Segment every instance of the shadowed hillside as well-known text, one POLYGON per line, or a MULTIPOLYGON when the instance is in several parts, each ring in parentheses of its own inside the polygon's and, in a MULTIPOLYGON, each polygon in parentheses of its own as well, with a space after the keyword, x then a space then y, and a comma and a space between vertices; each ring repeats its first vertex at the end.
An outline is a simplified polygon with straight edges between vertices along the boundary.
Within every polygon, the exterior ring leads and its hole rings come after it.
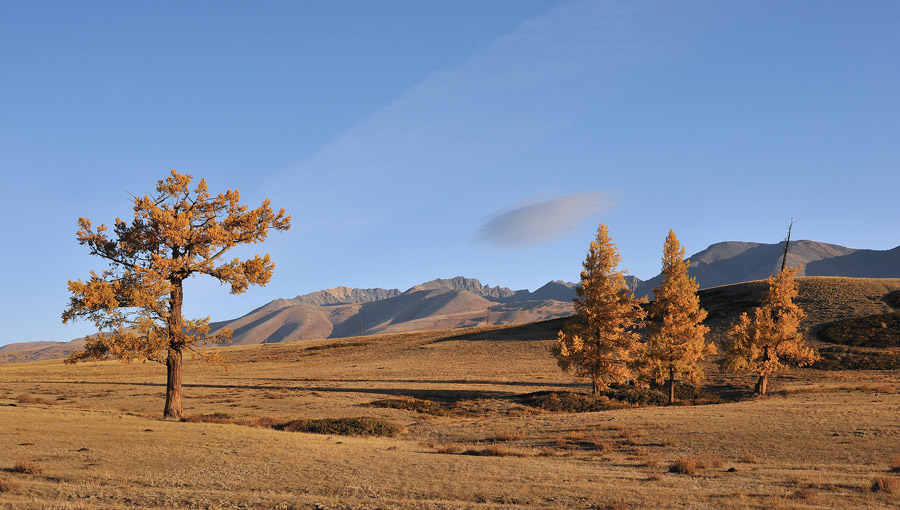
MULTIPOLYGON (((725 242, 712 245, 706 249, 689 257, 690 263, 689 274, 696 279, 701 289, 749 281, 762 280, 780 270, 784 247, 784 243, 768 244, 741 242, 725 242)), ((836 245, 805 240, 791 242, 787 262, 789 266, 802 266, 797 276, 841 276, 863 278, 900 278, 900 247, 889 250, 857 250, 836 245)), ((640 284, 635 292, 638 297, 652 294, 653 288, 662 282, 661 274, 640 284)))

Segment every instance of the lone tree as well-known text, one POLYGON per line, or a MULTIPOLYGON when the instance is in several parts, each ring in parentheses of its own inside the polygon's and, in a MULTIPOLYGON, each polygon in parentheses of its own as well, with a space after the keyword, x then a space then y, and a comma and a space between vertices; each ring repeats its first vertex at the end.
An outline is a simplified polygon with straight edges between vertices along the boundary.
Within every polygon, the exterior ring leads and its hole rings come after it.
POLYGON ((606 388, 611 382, 624 382, 631 374, 631 363, 635 345, 640 336, 634 329, 641 326, 646 314, 625 283, 624 271, 616 270, 622 259, 609 235, 607 226, 601 223, 583 265, 580 286, 576 290, 574 301, 575 314, 558 334, 558 342, 550 348, 561 368, 566 371, 573 369, 577 376, 590 379, 593 393, 606 388))
POLYGON ((695 279, 688 276, 689 261, 684 260, 685 251, 671 229, 665 241, 662 262, 662 273, 665 278, 661 287, 654 287, 655 299, 650 306, 650 314, 653 320, 641 354, 641 364, 646 377, 658 384, 668 381, 669 403, 674 404, 677 377, 696 384, 704 376, 699 363, 705 356, 716 353, 715 345, 704 341, 709 328, 701 324, 708 314, 701 307, 697 293, 698 285, 695 279))
POLYGON ((802 366, 817 361, 819 357, 815 350, 807 345, 799 330, 800 323, 805 316, 802 310, 794 301, 797 295, 797 289, 794 276, 800 267, 789 267, 768 278, 768 289, 764 294, 760 305, 752 310, 750 314, 744 313, 730 331, 724 344, 723 368, 734 371, 743 370, 758 374, 758 379, 753 394, 766 395, 768 377, 782 368, 786 362, 802 366))
POLYGON ((185 320, 182 315, 183 281, 195 274, 205 274, 230 285, 232 294, 244 293, 250 285, 265 285, 271 278, 274 266, 268 254, 245 260, 222 261, 222 255, 239 244, 264 242, 270 229, 284 231, 290 229, 290 217, 282 210, 274 213, 267 198, 259 208, 251 210, 245 205, 239 205, 239 191, 231 190, 213 197, 208 193, 206 181, 201 179, 194 189, 190 189, 192 177, 172 170, 170 176, 157 182, 155 195, 134 198, 134 219, 129 223, 116 218, 111 237, 103 223, 94 229, 89 219, 79 217, 77 237, 80 244, 88 246, 91 254, 107 260, 110 266, 99 275, 92 270, 89 281, 71 280, 67 284, 71 295, 68 308, 62 314, 63 323, 79 319, 92 321, 101 332, 89 338, 83 350, 72 353, 66 361, 70 363, 116 357, 124 362, 149 360, 164 363, 168 369, 164 417, 182 418, 182 357, 185 350, 214 362, 216 357, 196 352, 195 346, 229 341, 231 332, 226 330, 210 336, 209 319, 185 320))

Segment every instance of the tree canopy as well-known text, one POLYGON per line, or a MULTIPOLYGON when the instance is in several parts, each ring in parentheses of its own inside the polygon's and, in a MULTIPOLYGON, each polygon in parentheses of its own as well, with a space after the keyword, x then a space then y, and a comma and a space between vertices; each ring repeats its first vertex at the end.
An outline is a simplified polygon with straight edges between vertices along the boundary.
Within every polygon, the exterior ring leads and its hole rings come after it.
POLYGON ((106 260, 110 266, 100 273, 92 271, 89 280, 70 280, 67 285, 71 295, 68 306, 62 315, 63 322, 85 320, 93 322, 101 332, 89 338, 83 350, 72 353, 67 362, 115 357, 127 362, 151 360, 167 364, 167 390, 164 416, 181 417, 181 362, 184 349, 203 357, 194 347, 229 340, 230 330, 210 335, 209 318, 186 320, 182 317, 183 281, 194 275, 205 274, 229 285, 232 294, 244 293, 250 285, 266 285, 272 276, 274 265, 268 254, 245 259, 223 260, 224 254, 237 245, 264 242, 270 229, 285 231, 290 228, 290 218, 283 209, 274 213, 267 199, 255 210, 241 204, 238 190, 229 190, 212 197, 203 178, 191 189, 192 176, 172 170, 166 179, 158 181, 154 195, 133 198, 133 219, 129 222, 116 218, 111 233, 104 223, 94 228, 89 218, 78 218, 77 242, 88 247, 91 254, 106 260))

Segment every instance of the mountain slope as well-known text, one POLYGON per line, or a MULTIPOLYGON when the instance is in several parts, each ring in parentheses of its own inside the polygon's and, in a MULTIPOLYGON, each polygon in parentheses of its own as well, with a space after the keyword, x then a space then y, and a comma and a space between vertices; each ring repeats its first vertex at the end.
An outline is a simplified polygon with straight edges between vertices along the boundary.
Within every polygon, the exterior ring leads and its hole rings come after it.
MULTIPOLYGON (((761 280, 780 270, 784 243, 770 244, 739 242, 725 242, 712 245, 706 249, 689 257, 691 263, 689 274, 697 280, 700 289, 748 281, 761 280)), ((889 250, 858 250, 836 245, 805 240, 791 242, 787 260, 789 266, 802 266, 798 276, 840 276, 870 278, 881 278, 900 277, 900 247, 889 250)), ((662 282, 662 275, 640 283, 635 293, 639 297, 652 295, 653 288, 662 282)))

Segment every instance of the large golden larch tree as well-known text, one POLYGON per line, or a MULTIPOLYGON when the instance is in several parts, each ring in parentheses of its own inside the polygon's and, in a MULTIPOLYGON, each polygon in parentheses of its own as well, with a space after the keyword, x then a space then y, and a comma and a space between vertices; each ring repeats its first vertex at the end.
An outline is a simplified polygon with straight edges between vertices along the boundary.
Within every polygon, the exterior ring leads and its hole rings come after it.
POLYGON ((645 377, 659 384, 667 380, 670 405, 675 402, 676 381, 680 379, 696 383, 704 376, 700 363, 706 356, 716 352, 715 346, 704 339, 709 328, 702 324, 708 313, 701 308, 696 280, 688 275, 689 261, 684 259, 685 251, 671 229, 665 241, 662 262, 662 274, 664 278, 661 286, 654 288, 655 299, 650 305, 650 315, 653 320, 641 352, 640 365, 645 377))
POLYGON ((210 335, 209 318, 188 320, 182 316, 183 282, 192 275, 205 274, 230 285, 231 294, 244 293, 250 285, 265 285, 271 278, 274 267, 268 254, 243 260, 236 258, 225 262, 223 255, 236 245, 264 242, 270 229, 285 231, 290 228, 290 217, 282 210, 274 213, 267 198, 256 210, 241 204, 238 190, 230 190, 212 197, 202 179, 191 189, 192 176, 172 171, 167 178, 157 182, 155 194, 134 198, 133 219, 129 222, 116 218, 112 232, 103 224, 93 228, 90 219, 79 217, 77 237, 80 244, 88 246, 90 253, 106 260, 110 267, 98 274, 92 270, 90 280, 69 280, 70 302, 62 315, 63 323, 78 319, 92 321, 101 332, 88 338, 83 350, 75 352, 66 361, 70 363, 114 357, 126 362, 151 360, 163 363, 168 367, 164 417, 182 418, 182 362, 184 350, 212 360, 216 357, 201 353, 194 347, 229 341, 230 330, 210 335))
POLYGON ((625 271, 617 269, 621 258, 605 224, 601 223, 584 262, 580 285, 576 290, 574 301, 575 313, 559 333, 557 343, 550 348, 562 370, 573 370, 576 375, 590 380, 593 394, 607 388, 610 383, 626 381, 632 374, 632 365, 634 350, 640 334, 634 330, 641 326, 646 314, 625 283, 625 271))
POLYGON ((768 289, 764 294, 760 305, 749 313, 744 312, 730 331, 723 347, 724 353, 723 368, 734 371, 747 371, 757 375, 758 379, 753 392, 763 396, 767 393, 768 376, 780 370, 788 363, 801 366, 815 362, 819 357, 815 349, 807 345, 800 331, 800 323, 805 317, 805 313, 794 301, 798 293, 794 276, 800 267, 788 267, 768 278, 768 289))

